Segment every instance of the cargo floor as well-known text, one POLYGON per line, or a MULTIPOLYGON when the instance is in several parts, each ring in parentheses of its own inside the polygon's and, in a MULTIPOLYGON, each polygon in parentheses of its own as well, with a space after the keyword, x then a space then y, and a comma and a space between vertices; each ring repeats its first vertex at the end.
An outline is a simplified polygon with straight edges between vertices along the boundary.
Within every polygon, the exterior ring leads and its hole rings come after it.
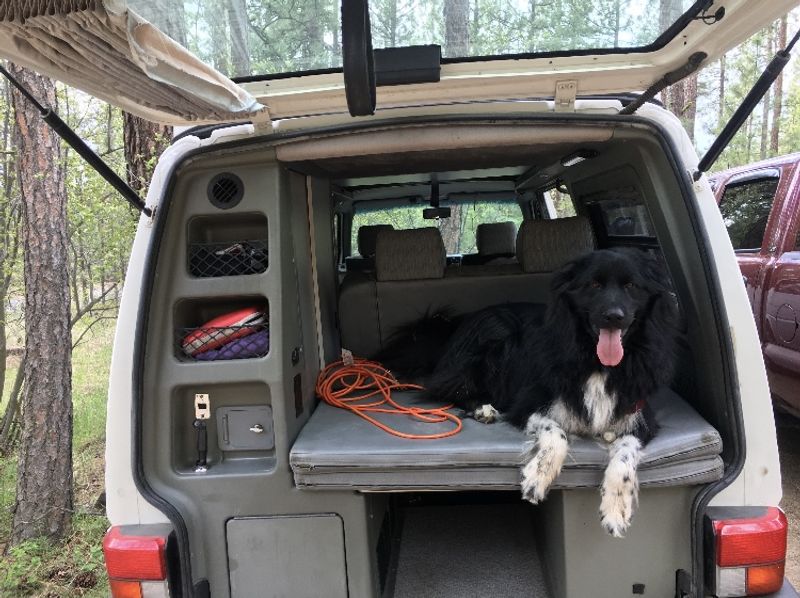
POLYGON ((410 507, 406 509, 401 537, 393 598, 485 598, 518 597, 547 598, 549 594, 546 587, 541 561, 536 546, 531 518, 531 507, 521 504, 438 506, 410 507))

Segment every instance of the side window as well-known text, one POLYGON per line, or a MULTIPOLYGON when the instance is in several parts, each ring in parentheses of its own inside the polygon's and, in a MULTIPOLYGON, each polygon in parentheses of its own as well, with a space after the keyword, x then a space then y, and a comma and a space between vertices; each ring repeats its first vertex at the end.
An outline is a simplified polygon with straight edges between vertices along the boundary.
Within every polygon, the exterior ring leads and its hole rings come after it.
POLYGON ((655 232, 646 207, 638 201, 627 199, 604 199, 596 202, 602 216, 607 236, 640 237, 655 237, 655 232))
POLYGON ((731 184, 726 188, 720 201, 720 209, 732 243, 735 250, 740 251, 758 251, 762 245, 767 223, 779 181, 779 177, 768 177, 731 184))
POLYGON ((547 211, 550 219, 554 219, 575 216, 576 212, 572 198, 565 186, 561 185, 557 185, 544 191, 543 194, 547 211))

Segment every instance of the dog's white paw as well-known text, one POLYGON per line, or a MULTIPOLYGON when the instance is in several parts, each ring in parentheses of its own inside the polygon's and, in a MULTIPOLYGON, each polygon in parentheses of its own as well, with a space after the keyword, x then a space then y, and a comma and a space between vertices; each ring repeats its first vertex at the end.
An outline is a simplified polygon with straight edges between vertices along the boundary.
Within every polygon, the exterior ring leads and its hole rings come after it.
POLYGON ((521 482, 523 498, 534 504, 541 502, 546 496, 552 484, 558 476, 561 470, 568 451, 568 443, 566 435, 560 427, 552 420, 534 414, 529 420, 525 431, 536 438, 525 443, 524 448, 523 466, 521 472, 521 482))
POLYGON ((498 420, 500 415, 499 411, 490 404, 484 404, 474 410, 472 416, 476 421, 487 424, 492 423, 498 420))
POLYGON ((626 517, 624 511, 617 510, 614 508, 608 512, 604 512, 601 505, 601 524, 607 533, 616 538, 622 538, 630 525, 631 521, 630 514, 626 517))
POLYGON ((640 459, 640 442, 632 436, 624 436, 613 443, 610 448, 610 456, 609 463, 605 471, 602 485, 600 491, 601 495, 600 514, 602 526, 610 535, 621 538, 629 527, 638 498, 637 466, 640 459))

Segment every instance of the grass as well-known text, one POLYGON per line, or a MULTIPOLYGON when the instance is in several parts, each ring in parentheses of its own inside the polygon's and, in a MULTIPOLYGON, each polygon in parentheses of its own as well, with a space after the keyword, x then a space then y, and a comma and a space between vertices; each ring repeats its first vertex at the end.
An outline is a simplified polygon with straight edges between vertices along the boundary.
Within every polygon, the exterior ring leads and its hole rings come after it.
MULTIPOLYGON (((10 534, 16 482, 16 457, 0 458, 0 597, 59 598, 63 597, 104 598, 109 595, 101 545, 108 522, 97 500, 103 489, 103 465, 106 400, 113 334, 113 323, 101 323, 91 330, 73 353, 73 447, 74 511, 71 534, 63 541, 55 543, 44 540, 30 540, 13 547, 8 546, 10 534)), ((7 400, 18 365, 17 360, 9 359, 3 398, 7 400)), ((77 338, 81 330, 75 330, 72 335, 77 338)))

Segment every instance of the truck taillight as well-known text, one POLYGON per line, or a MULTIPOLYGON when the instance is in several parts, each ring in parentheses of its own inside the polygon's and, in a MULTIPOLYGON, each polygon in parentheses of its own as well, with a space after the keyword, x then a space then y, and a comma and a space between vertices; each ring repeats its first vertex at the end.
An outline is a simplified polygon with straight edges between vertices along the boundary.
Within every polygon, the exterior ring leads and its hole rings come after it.
POLYGON ((168 581, 167 548, 169 533, 163 526, 153 526, 158 533, 150 534, 141 533, 149 526, 112 526, 106 534, 103 543, 103 548, 112 598, 169 598, 170 594, 168 581))
POLYGON ((734 509, 736 508, 708 508, 706 532, 706 553, 712 559, 710 569, 713 595, 720 598, 762 595, 779 591, 783 583, 788 529, 788 522, 782 510, 776 507, 734 509))

